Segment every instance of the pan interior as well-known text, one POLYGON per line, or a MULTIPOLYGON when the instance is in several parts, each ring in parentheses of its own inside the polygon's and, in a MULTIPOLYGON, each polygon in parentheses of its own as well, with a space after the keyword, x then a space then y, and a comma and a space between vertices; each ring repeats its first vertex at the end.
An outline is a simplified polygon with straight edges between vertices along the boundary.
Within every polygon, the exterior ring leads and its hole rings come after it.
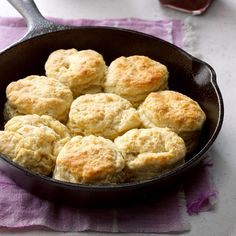
MULTIPOLYGON (((210 67, 206 64, 193 58, 179 49, 159 39, 130 31, 107 28, 95 27, 85 27, 70 30, 55 32, 40 36, 23 42, 8 49, 0 55, 0 113, 3 114, 3 110, 6 99, 5 92, 6 86, 11 82, 25 77, 29 75, 45 75, 44 66, 49 54, 53 51, 59 49, 63 49, 76 48, 77 50, 92 49, 97 51, 103 55, 108 66, 112 60, 120 56, 141 55, 145 55, 166 65, 170 73, 169 80, 169 88, 187 95, 198 102, 205 112, 207 117, 202 134, 201 140, 197 148, 191 155, 186 157, 187 163, 196 157, 205 148, 209 146, 213 142, 220 125, 220 108, 219 95, 215 84, 213 83, 215 74, 210 67)), ((0 115, 0 120, 1 130, 4 125, 3 115, 0 115)))

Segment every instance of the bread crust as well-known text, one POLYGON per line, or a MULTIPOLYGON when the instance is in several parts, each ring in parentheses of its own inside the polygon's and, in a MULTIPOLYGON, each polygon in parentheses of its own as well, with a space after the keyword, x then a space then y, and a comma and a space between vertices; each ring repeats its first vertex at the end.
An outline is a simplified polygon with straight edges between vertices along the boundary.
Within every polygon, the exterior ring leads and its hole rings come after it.
POLYGON ((66 122, 71 104, 73 99, 72 93, 69 88, 64 85, 58 81, 54 79, 49 79, 44 76, 31 75, 23 79, 16 81, 12 82, 7 86, 6 91, 7 101, 5 105, 4 114, 5 120, 9 120, 16 115, 23 115, 32 114, 45 115, 49 115, 58 120, 62 122, 66 122))
POLYGON ((125 57, 123 56, 118 58, 112 62, 108 68, 108 70, 104 87, 105 92, 114 93, 119 95, 123 97, 128 100, 136 107, 143 101, 150 92, 160 90, 166 89, 168 86, 168 70, 164 65, 145 56, 134 55, 134 56, 125 57))
POLYGON ((55 164, 56 158, 59 152, 65 144, 70 140, 70 136, 67 128, 63 124, 49 116, 40 116, 33 114, 35 115, 31 115, 17 116, 8 121, 5 126, 5 130, 0 132, 0 152, 13 161, 24 167, 37 173, 45 175, 49 175, 53 171, 55 164))
POLYGON ((76 98, 81 94, 101 92, 107 68, 104 60, 102 55, 97 52, 93 50, 84 50, 78 51, 74 48, 65 50, 63 49, 57 50, 51 53, 48 58, 45 64, 45 69, 47 77, 56 79, 70 88, 73 94, 74 98, 76 98))
POLYGON ((83 95, 74 100, 69 113, 69 117, 67 125, 70 130, 72 135, 88 135, 92 134, 97 136, 101 136, 112 140, 118 136, 124 133, 130 129, 140 127, 140 122, 139 117, 137 111, 132 106, 130 102, 123 98, 115 94, 103 93, 97 94, 89 94, 83 95))
POLYGON ((206 119, 206 115, 197 102, 185 95, 175 91, 171 91, 162 91, 150 93, 145 100, 138 109, 139 115, 143 125, 145 128, 158 127, 167 127, 175 132, 184 139, 187 145, 188 151, 192 151, 195 147, 198 141, 200 132, 206 119))
POLYGON ((73 137, 63 148, 59 154, 56 163, 56 165, 53 177, 58 180, 75 183, 104 184, 108 184, 121 182, 123 174, 122 171, 125 165, 123 157, 113 142, 109 140, 102 137, 97 137, 93 135, 90 135, 85 137, 79 136, 73 137))
POLYGON ((186 152, 185 144, 182 138, 168 128, 159 128, 155 128, 143 129, 134 129, 129 131, 123 135, 119 137, 117 137, 114 141, 117 146, 119 150, 121 150, 126 162, 126 176, 129 181, 137 181, 142 180, 149 179, 153 177, 164 173, 168 170, 169 171, 181 163, 183 163, 186 152))

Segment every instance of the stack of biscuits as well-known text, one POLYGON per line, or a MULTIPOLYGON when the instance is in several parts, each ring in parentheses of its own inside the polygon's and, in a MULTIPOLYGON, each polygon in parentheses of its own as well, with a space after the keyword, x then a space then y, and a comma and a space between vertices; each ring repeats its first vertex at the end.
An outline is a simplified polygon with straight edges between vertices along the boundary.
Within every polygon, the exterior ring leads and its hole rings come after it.
POLYGON ((45 64, 46 76, 31 75, 27 77, 10 83, 6 89, 7 100, 4 111, 4 116, 6 123, 3 131, 0 131, 0 152, 14 162, 36 173, 49 176, 58 180, 80 184, 113 184, 146 180, 158 176, 171 170, 182 164, 187 153, 192 152, 197 145, 206 116, 197 102, 178 92, 169 90, 168 85, 169 74, 166 66, 146 56, 136 55, 127 57, 121 56, 113 61, 107 66, 102 55, 93 50, 60 49, 51 53, 45 64))

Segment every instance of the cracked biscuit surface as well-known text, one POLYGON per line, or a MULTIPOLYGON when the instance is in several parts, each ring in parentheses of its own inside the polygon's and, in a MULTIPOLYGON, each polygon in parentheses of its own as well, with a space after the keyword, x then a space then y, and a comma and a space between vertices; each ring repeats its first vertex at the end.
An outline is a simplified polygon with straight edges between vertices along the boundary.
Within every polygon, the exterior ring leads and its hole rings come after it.
POLYGON ((75 49, 69 49, 65 50, 61 49, 55 51, 50 54, 45 65, 46 75, 51 78, 54 78, 58 80, 69 87, 73 93, 74 98, 75 98, 82 94, 90 93, 94 93, 101 92, 103 83, 107 68, 104 60, 102 55, 97 52, 93 50, 83 50, 79 51, 75 49))
POLYGON ((58 180, 75 183, 100 184, 108 184, 122 182, 123 180, 123 173, 122 171, 125 165, 125 163, 122 155, 115 145, 111 140, 106 139, 102 137, 98 137, 93 135, 90 135, 85 137, 79 136, 73 137, 63 148, 59 154, 57 159, 53 177, 58 180))
POLYGON ((71 138, 68 131, 67 127, 58 121, 51 117, 46 115, 41 116, 35 115, 30 115, 18 116, 14 117, 6 123, 4 131, 0 131, 0 152, 13 161, 24 167, 37 173, 45 175, 49 175, 53 171, 55 164, 56 158, 58 154, 61 149, 71 138))
POLYGON ((144 127, 148 128, 153 127, 168 127, 182 137, 186 143, 187 148, 188 152, 192 151, 196 147, 202 127, 206 119, 206 115, 197 102, 186 96, 178 92, 172 91, 158 91, 160 92, 150 93, 148 96, 138 109, 139 115, 144 127))
POLYGON ((58 120, 62 122, 66 122, 71 104, 73 99, 72 93, 69 88, 61 83, 54 79, 49 79, 43 76, 32 75, 20 80, 12 82, 7 86, 6 91, 7 101, 5 105, 4 114, 5 120, 8 120, 17 115, 35 114, 42 115, 49 115, 58 120))
POLYGON ((109 139, 113 139, 130 129, 139 127, 140 123, 139 117, 137 112, 132 106, 130 102, 123 98, 115 94, 103 93, 97 94, 89 94, 83 95, 74 100, 72 104, 67 125, 73 135, 87 135, 92 134, 98 136, 102 136, 109 139))
POLYGON ((165 65, 153 60, 148 57, 144 56, 135 55, 135 56, 124 57, 124 56, 118 58, 113 61, 108 68, 108 70, 104 87, 105 92, 114 93, 119 95, 124 98, 128 100, 136 107, 143 101, 150 92, 160 90, 167 89, 168 85, 168 71, 165 65))
POLYGON ((122 153, 126 162, 126 166, 125 170, 127 181, 138 181, 152 178, 168 171, 183 163, 186 152, 185 144, 182 138, 168 128, 152 128, 148 129, 134 129, 127 132, 123 135, 116 138, 114 142, 118 148, 122 153))

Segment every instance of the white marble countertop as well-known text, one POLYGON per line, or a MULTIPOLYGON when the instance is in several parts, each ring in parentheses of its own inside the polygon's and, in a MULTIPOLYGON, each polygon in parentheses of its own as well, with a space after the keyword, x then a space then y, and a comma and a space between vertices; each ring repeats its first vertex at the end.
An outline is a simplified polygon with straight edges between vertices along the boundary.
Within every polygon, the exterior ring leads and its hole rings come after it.
MULTIPOLYGON (((126 1, 114 0, 35 0, 43 15, 50 16, 68 18, 92 18, 96 19, 128 17, 137 17, 145 19, 176 19, 187 20, 194 25, 197 37, 196 44, 196 49, 203 57, 216 71, 218 83, 223 95, 225 107, 225 115, 223 127, 214 145, 213 152, 215 160, 214 171, 213 175, 219 191, 219 200, 216 208, 212 211, 191 217, 192 228, 190 232, 183 234, 191 236, 231 236, 236 235, 236 189, 235 185, 236 179, 236 159, 235 155, 236 149, 234 142, 236 142, 236 98, 235 94, 236 84, 235 74, 236 62, 236 0, 216 0, 205 14, 200 16, 194 16, 168 9, 162 8, 157 0, 124 0, 126 1)), ((19 232, 16 231, 12 232, 1 232, 1 236, 10 234, 21 235, 60 235, 65 233, 41 231, 29 231, 19 232)), ((19 15, 11 6, 7 1, 1 0, 0 7, 0 16, 17 16, 19 15)), ((102 235, 105 233, 67 233, 66 235, 86 235, 97 236, 102 235)), ((138 234, 128 234, 132 236, 138 234)))

